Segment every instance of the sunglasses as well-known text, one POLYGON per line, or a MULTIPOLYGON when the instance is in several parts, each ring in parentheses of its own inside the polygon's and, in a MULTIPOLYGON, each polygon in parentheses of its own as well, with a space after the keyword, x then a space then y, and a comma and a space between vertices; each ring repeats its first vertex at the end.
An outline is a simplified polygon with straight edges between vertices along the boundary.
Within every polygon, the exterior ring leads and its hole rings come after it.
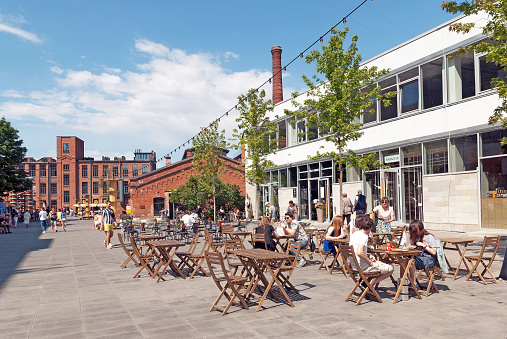
POLYGON ((285 221, 286 220, 290 219, 290 217, 285 217, 285 221))

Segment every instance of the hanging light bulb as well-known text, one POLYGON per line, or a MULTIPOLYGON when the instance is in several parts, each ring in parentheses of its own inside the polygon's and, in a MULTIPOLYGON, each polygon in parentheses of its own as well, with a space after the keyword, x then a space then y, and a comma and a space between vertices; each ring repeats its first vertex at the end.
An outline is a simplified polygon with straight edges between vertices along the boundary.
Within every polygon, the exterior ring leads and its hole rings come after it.
POLYGON ((303 53, 301 53, 300 56, 301 60, 303 57, 303 53))
POLYGON ((272 78, 269 78, 268 82, 271 84, 272 80, 272 78))
POLYGON ((346 25, 346 17, 344 17, 343 20, 343 24, 346 25))
POLYGON ((283 72, 286 72, 286 67, 283 67, 283 72))
POLYGON ((323 37, 320 37, 320 43, 323 43, 323 37))

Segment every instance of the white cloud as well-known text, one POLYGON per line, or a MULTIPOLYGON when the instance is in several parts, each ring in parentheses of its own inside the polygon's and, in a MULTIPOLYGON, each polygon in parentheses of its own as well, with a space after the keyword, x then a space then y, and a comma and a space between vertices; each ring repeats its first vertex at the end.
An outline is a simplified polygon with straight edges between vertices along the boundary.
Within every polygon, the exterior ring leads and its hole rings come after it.
POLYGON ((35 34, 7 24, 3 23, 0 22, 0 32, 4 32, 12 34, 17 36, 23 39, 30 41, 34 43, 42 43, 42 40, 35 34))
MULTIPOLYGON (((100 144, 112 145, 110 149, 131 150, 141 147, 153 149, 161 157, 199 132, 200 128, 207 125, 237 103, 237 96, 246 93, 249 88, 257 87, 271 76, 270 71, 253 69, 241 72, 232 72, 222 67, 220 60, 226 57, 239 57, 233 53, 218 55, 207 53, 190 54, 180 49, 171 49, 161 44, 143 39, 135 41, 135 52, 140 53, 147 59, 144 63, 137 64, 133 70, 102 67, 100 72, 89 70, 61 69, 54 66, 50 68, 54 75, 57 84, 54 88, 26 93, 19 93, 18 99, 0 102, 0 114, 12 119, 29 120, 31 124, 39 123, 41 128, 53 128, 56 134, 79 135, 94 136, 85 138, 85 143, 95 149, 102 148, 100 144)), ((233 112, 222 121, 220 128, 226 129, 229 135, 236 124, 237 113, 233 112)), ((267 98, 271 98, 271 86, 266 86, 267 98)), ((87 156, 95 156, 95 152, 86 150, 87 156)))

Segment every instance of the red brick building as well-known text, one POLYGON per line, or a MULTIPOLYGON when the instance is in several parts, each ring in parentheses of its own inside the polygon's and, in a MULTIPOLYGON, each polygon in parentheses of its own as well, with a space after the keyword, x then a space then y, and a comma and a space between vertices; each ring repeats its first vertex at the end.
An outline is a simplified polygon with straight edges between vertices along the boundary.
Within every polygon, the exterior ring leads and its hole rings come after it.
POLYGON ((49 206, 53 208, 64 208, 69 209, 74 206, 83 203, 83 199, 88 198, 92 208, 104 204, 108 199, 108 193, 106 183, 108 177, 116 183, 117 196, 119 203, 116 207, 118 212, 126 208, 129 192, 129 184, 132 179, 155 170, 156 166, 156 152, 143 152, 136 150, 133 160, 127 160, 124 156, 111 158, 103 156, 100 160, 84 156, 84 141, 74 136, 57 136, 57 158, 42 158, 38 160, 28 156, 20 166, 27 172, 32 181, 33 203, 33 208, 41 208, 49 206), (123 193, 119 191, 123 188, 123 193))
MULTIPOLYGON (((191 149, 187 149, 181 161, 171 164, 171 157, 166 158, 166 166, 135 178, 131 178, 130 191, 130 201, 133 217, 150 218, 160 214, 160 211, 165 208, 172 212, 172 205, 169 200, 169 190, 176 189, 182 185, 186 184, 191 174, 195 174, 196 172, 192 165, 193 158, 191 149)), ((241 155, 233 159, 226 156, 228 151, 224 150, 221 157, 225 166, 225 172, 220 177, 221 181, 228 184, 238 185, 243 195, 245 194, 245 170, 241 163, 241 155)))

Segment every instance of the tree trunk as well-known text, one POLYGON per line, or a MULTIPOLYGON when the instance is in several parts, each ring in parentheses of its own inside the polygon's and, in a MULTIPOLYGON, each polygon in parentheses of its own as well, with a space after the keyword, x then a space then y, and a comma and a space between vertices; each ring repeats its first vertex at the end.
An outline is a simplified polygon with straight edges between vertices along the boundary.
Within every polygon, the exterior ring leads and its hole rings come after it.
POLYGON ((340 148, 339 153, 339 171, 340 175, 339 182, 339 197, 340 215, 343 216, 343 184, 342 161, 341 163, 342 157, 342 153, 340 148))

